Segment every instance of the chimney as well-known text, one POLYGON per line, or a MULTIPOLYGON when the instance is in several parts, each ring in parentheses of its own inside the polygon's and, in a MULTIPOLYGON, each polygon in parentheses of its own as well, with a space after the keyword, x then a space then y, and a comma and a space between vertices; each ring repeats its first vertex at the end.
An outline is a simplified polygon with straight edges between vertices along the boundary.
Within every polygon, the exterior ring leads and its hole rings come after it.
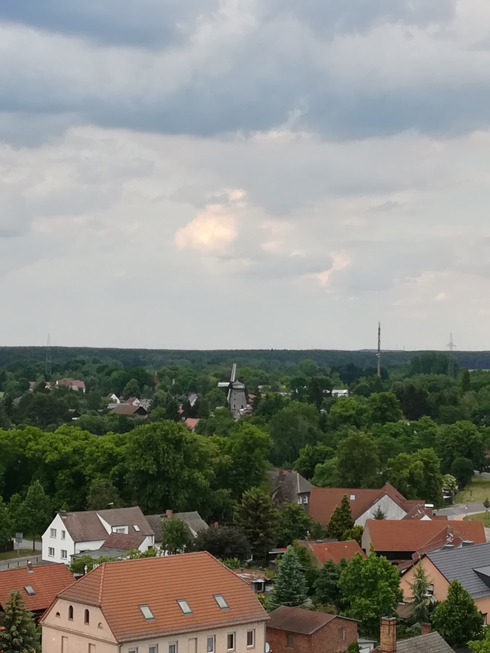
POLYGON ((218 530, 219 526, 219 523, 217 522, 215 522, 213 526, 215 530, 218 530))
POLYGON ((283 470, 279 470, 278 477, 279 482, 282 482, 284 480, 285 476, 285 471, 283 470))
POLYGON ((167 519, 171 519, 173 514, 173 511, 171 510, 166 510, 166 511, 165 515, 167 519))
POLYGON ((380 624, 380 645, 379 649, 380 653, 396 653, 396 619, 392 618, 382 617, 380 624))
POLYGON ((474 541, 470 540, 463 540, 462 542, 462 546, 465 547, 472 546, 474 545, 474 541))
POLYGON ((430 633, 431 631, 431 624, 429 623, 422 623, 421 626, 421 633, 422 635, 426 635, 430 633))
POLYGON ((28 573, 33 573, 32 563, 29 559, 26 564, 27 569, 28 573))

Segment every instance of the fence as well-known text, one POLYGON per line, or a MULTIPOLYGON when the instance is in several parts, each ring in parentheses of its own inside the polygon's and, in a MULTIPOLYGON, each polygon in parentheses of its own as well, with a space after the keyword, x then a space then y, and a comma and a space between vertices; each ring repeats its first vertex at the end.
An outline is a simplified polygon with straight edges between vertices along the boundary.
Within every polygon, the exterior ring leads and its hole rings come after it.
POLYGON ((11 569, 21 567, 25 567, 28 561, 34 564, 40 563, 42 558, 41 554, 36 556, 28 557, 16 559, 14 558, 7 560, 0 560, 0 570, 11 569))

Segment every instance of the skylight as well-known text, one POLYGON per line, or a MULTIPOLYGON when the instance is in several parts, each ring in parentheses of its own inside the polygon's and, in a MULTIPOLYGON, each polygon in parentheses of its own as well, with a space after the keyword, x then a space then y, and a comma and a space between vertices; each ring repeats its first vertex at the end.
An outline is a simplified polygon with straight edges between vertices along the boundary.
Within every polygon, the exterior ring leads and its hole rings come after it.
POLYGON ((33 596, 35 595, 35 591, 31 585, 27 585, 29 586, 25 586, 25 589, 27 593, 29 596, 33 596))
POLYGON ((185 599, 181 599, 177 601, 183 613, 187 615, 188 614, 192 614, 192 611, 188 603, 185 599))
POLYGON ((133 527, 136 532, 140 532, 140 527, 137 525, 133 525, 133 527))
POLYGON ((226 601, 223 596, 224 595, 219 594, 215 595, 214 596, 214 597, 220 609, 229 609, 229 607, 226 601))
POLYGON ((151 610, 148 605, 139 605, 140 609, 143 615, 146 620, 154 620, 154 616, 151 610))

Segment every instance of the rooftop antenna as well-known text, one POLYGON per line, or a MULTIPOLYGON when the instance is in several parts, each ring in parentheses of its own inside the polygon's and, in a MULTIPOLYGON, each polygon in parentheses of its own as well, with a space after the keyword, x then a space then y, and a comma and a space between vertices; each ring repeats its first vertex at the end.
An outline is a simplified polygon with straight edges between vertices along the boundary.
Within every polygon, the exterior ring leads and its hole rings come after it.
POLYGON ((450 341, 448 345, 446 346, 450 352, 454 351, 456 350, 456 346, 454 342, 453 341, 453 335, 451 332, 450 337, 450 341))
POLYGON ((381 376, 381 326, 379 321, 378 326, 378 339, 377 360, 377 374, 380 378, 381 376))
POLYGON ((51 351, 51 347, 50 334, 48 334, 47 341, 46 355, 45 364, 45 370, 46 380, 51 377, 52 371, 51 351))

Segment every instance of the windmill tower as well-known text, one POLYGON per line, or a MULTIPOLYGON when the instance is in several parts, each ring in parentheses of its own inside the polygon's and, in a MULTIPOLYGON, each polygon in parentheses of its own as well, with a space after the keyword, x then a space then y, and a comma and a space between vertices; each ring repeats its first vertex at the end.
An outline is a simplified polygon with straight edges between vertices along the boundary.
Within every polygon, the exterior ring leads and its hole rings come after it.
POLYGON ((233 364, 229 382, 218 382, 218 388, 227 389, 227 403, 228 407, 232 413, 237 413, 242 409, 246 408, 247 404, 247 401, 245 385, 241 382, 236 380, 237 363, 233 364))

